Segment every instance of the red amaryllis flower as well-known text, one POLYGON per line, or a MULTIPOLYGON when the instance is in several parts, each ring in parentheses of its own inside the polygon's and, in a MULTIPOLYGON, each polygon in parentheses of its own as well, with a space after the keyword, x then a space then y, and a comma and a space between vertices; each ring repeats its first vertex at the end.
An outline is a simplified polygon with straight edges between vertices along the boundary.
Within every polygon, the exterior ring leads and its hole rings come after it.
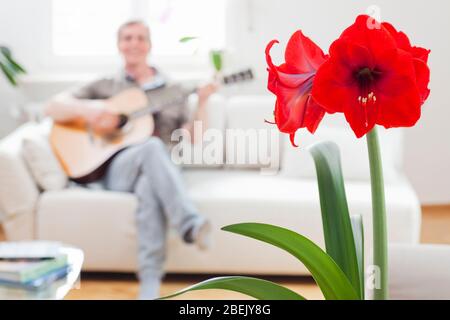
POLYGON ((387 128, 394 127, 406 127, 413 126, 420 117, 422 105, 429 93, 427 86, 429 79, 429 71, 426 64, 429 51, 421 48, 411 47, 405 34, 398 32, 387 23, 379 24, 379 28, 370 28, 370 16, 362 15, 356 18, 355 23, 344 31, 338 40, 333 43, 330 48, 330 57, 317 72, 312 92, 314 98, 328 113, 343 112, 357 137, 361 137, 371 130, 376 123, 387 128))
POLYGON ((266 57, 269 75, 268 80, 268 89, 277 96, 274 114, 275 122, 281 132, 289 133, 291 142, 295 147, 294 139, 297 129, 306 127, 313 134, 326 112, 311 98, 311 91, 314 78, 317 70, 327 58, 319 47, 313 42, 309 38, 305 37, 301 31, 297 31, 291 37, 287 45, 285 53, 285 62, 279 66, 274 65, 270 56, 270 51, 273 45, 279 41, 275 40, 271 41, 266 48, 266 57))

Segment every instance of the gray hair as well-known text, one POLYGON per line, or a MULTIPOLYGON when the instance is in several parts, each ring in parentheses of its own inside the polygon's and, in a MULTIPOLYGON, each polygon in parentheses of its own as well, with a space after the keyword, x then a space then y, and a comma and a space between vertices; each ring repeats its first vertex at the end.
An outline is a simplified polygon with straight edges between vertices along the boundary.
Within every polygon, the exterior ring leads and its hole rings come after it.
POLYGON ((122 33, 124 29, 130 26, 137 25, 141 25, 145 27, 147 31, 147 40, 150 41, 150 29, 149 27, 144 21, 140 20, 130 20, 119 26, 117 33, 117 40, 120 40, 121 33, 122 33))

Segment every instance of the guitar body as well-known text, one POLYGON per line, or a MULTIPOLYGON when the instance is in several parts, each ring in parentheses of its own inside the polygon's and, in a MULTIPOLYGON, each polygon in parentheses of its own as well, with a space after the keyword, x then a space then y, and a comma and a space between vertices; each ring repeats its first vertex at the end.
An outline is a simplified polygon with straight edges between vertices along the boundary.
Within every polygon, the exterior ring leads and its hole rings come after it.
MULTIPOLYGON (((119 152, 127 147, 141 143, 150 137, 153 132, 154 126, 152 115, 148 115, 138 118, 127 124, 115 134, 113 136, 105 137, 89 132, 88 128, 75 124, 54 124, 50 136, 50 142, 56 155, 68 176, 73 180, 77 182, 84 183, 95 181, 102 176, 110 160, 119 152)), ((118 113, 127 115, 146 106, 148 102, 145 94, 139 89, 128 89, 108 100, 107 108, 118 113)))

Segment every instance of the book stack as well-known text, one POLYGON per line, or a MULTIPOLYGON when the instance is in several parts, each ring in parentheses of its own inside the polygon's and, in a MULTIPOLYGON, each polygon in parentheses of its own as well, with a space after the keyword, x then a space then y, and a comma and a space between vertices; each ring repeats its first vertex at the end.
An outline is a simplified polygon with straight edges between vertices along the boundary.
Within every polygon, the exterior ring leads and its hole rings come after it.
POLYGON ((5 286, 21 288, 29 290, 39 290, 47 287, 55 281, 64 277, 68 274, 70 267, 67 260, 67 255, 61 253, 59 249, 60 245, 56 242, 0 242, 0 285, 5 286))

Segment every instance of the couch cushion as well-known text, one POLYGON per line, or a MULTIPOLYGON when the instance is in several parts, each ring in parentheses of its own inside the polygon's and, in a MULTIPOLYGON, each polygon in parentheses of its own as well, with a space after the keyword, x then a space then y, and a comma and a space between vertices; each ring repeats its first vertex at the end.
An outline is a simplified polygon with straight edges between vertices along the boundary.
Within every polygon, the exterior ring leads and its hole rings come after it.
MULTIPOLYGON (((22 141, 24 137, 31 136, 39 134, 39 126, 33 123, 29 123, 22 126, 6 137, 0 143, 0 212, 7 216, 11 216, 17 214, 32 213, 39 193, 36 185, 22 157, 22 141)), ((0 216, 0 220, 7 218, 0 216)))
POLYGON ((278 171, 282 150, 280 135, 276 126, 266 123, 264 120, 273 121, 273 113, 275 102, 275 97, 267 95, 254 95, 250 96, 239 96, 231 98, 227 104, 227 108, 226 156, 226 166, 229 168, 264 168, 278 171))
MULTIPOLYGON (((284 140, 285 146, 281 172, 283 176, 302 178, 316 178, 316 173, 314 163, 312 157, 307 149, 307 147, 317 142, 328 140, 335 142, 339 147, 340 151, 342 168, 345 179, 360 181, 370 181, 370 174, 367 147, 366 138, 357 139, 354 135, 353 131, 347 125, 342 123, 341 115, 333 115, 328 117, 334 117, 338 119, 328 120, 318 128, 314 135, 302 129, 297 132, 295 140, 299 147, 295 148, 291 144, 287 136, 284 140)), ((395 129, 387 130, 378 126, 378 131, 383 164, 384 180, 388 183, 393 183, 399 179, 398 171, 400 170, 401 160, 401 129, 395 129)))
MULTIPOLYGON (((215 94, 210 97, 207 108, 208 119, 206 124, 197 121, 196 132, 201 133, 202 128, 200 126, 205 126, 207 130, 203 136, 196 140, 196 144, 191 144, 189 141, 185 140, 172 148, 171 152, 173 162, 186 168, 209 168, 222 167, 224 162, 224 146, 225 110, 225 106, 226 102, 223 96, 215 94)), ((196 94, 189 97, 189 107, 191 110, 191 114, 195 114, 198 101, 196 94)))
POLYGON ((38 200, 36 216, 36 231, 38 239, 61 241, 82 248, 85 254, 85 259, 82 270, 123 271, 136 270, 136 249, 135 212, 137 205, 137 200, 134 194, 82 188, 68 188, 68 189, 44 192, 38 200))
POLYGON ((25 137, 23 141, 23 156, 36 182, 41 188, 43 190, 59 190, 64 188, 68 182, 68 178, 61 165, 53 152, 53 151, 48 140, 48 136, 36 136, 32 137, 25 137))

